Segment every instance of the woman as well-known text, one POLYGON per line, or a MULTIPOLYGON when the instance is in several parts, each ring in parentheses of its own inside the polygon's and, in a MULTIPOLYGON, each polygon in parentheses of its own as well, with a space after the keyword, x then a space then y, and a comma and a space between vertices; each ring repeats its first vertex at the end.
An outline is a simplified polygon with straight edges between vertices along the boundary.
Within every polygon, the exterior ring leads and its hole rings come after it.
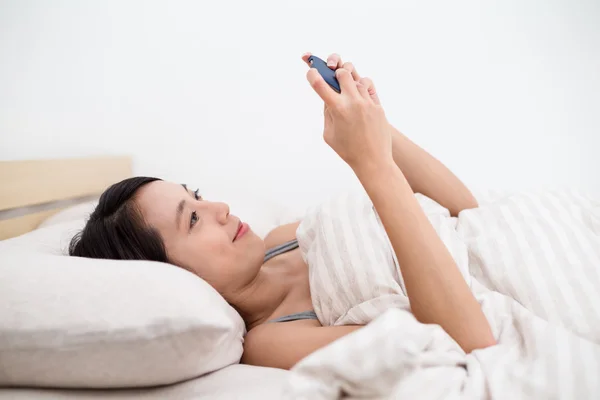
MULTIPOLYGON (((294 241, 297 223, 280 226, 269 233, 263 240, 229 211, 227 204, 206 201, 184 186, 152 178, 137 177, 120 182, 107 189, 83 231, 71 243, 70 254, 76 256, 121 259, 140 259, 167 262, 189 270, 211 284, 244 318, 248 331, 245 341, 242 363, 288 369, 305 356, 340 337, 360 328, 360 326, 321 326, 312 309, 307 268, 294 241)), ((372 82, 359 76, 352 64, 344 62, 334 53, 327 59, 329 67, 335 70, 342 89, 339 94, 329 87, 315 69, 309 69, 306 78, 325 104, 324 140, 353 170, 375 206, 399 262, 413 314, 420 322, 438 324, 467 352, 496 344, 490 326, 451 256, 431 225, 412 192, 419 192, 435 200, 456 215, 463 209, 477 207, 477 203, 466 187, 442 164, 395 129, 388 123, 372 82)), ((302 59, 306 62, 310 54, 305 54, 302 59)))

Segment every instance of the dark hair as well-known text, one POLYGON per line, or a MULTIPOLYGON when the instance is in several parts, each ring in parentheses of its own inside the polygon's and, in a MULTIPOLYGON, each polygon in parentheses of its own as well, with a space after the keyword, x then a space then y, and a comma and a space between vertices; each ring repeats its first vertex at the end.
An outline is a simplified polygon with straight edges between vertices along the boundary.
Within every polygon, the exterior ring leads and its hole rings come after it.
POLYGON ((74 236, 69 245, 69 255, 74 256, 105 259, 132 260, 146 260, 167 262, 166 250, 162 239, 156 230, 147 225, 134 199, 137 190, 148 183, 160 180, 159 178, 147 177, 133 177, 114 184, 104 191, 99 200, 98 204, 81 232, 74 236))

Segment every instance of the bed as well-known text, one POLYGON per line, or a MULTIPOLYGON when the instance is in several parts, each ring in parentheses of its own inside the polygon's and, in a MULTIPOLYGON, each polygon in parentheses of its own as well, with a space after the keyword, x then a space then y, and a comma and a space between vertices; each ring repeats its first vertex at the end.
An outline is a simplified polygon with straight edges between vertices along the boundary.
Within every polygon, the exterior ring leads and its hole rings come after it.
MULTIPOLYGON (((112 156, 91 158, 0 162, 0 185, 2 192, 0 199, 0 259, 4 265, 0 268, 0 303, 4 305, 0 318, 3 322, 0 331, 0 399, 106 398, 131 399, 205 399, 253 399, 280 398, 289 373, 284 370, 241 365, 239 360, 242 329, 238 320, 211 322, 236 333, 224 339, 235 342, 236 354, 226 354, 226 360, 215 364, 214 359, 206 362, 210 367, 190 363, 185 354, 175 353, 169 364, 158 371, 150 365, 161 361, 144 361, 140 358, 161 357, 138 346, 136 356, 146 369, 144 375, 153 377, 149 381, 135 371, 135 359, 127 370, 127 360, 101 359, 101 354, 87 347, 91 346, 90 332, 82 332, 79 326, 86 321, 100 331, 114 329, 103 321, 93 321, 80 310, 64 311, 71 306, 52 292, 52 281, 59 275, 68 280, 69 265, 62 267, 68 257, 64 255, 68 240, 82 225, 99 195, 107 186, 132 175, 132 163, 129 157, 112 156), (44 315, 34 315, 45 306, 44 314, 66 319, 64 332, 59 320, 51 321, 44 315), (97 377, 119 368, 123 369, 108 380, 97 377), (65 363, 80 371, 91 368, 91 375, 69 370, 65 363), (40 277, 49 271, 51 265, 55 271, 45 279, 40 277), (81 346, 66 358, 62 355, 77 346, 81 346), (177 361, 188 362, 185 368, 177 368, 177 361), (28 276, 24 270, 40 268, 28 276), (21 259, 32 260, 29 265, 22 265, 21 259), (33 318, 23 317, 24 313, 34 313, 33 318), (36 293, 21 293, 36 288, 36 293), (45 363, 50 358, 56 358, 54 363, 45 363), (30 354, 33 346, 38 355, 30 354), (165 379, 173 383, 161 384, 165 379), (77 338, 79 343, 69 343, 77 338), (46 296, 39 291, 49 292, 46 296)), ((196 290, 210 290, 203 287, 196 287, 193 277, 180 275, 176 277, 163 275, 173 272, 157 268, 158 279, 175 279, 177 288, 190 284, 190 296, 196 290)), ((177 346, 193 346, 189 339, 172 334, 164 346, 167 364, 170 348, 177 346)), ((90 298, 79 298, 81 302, 102 312, 103 305, 90 298)), ((200 304, 196 309, 189 308, 190 316, 180 313, 179 317, 189 320, 206 305, 200 304)), ((90 291, 87 282, 64 286, 62 293, 69 293, 69 286, 80 286, 90 291)), ((136 335, 148 334, 148 329, 142 330, 139 325, 127 329, 137 329, 136 335)), ((146 321, 137 320, 138 324, 149 324, 156 316, 146 315, 146 321)), ((129 279, 116 269, 121 284, 129 279)), ((228 342, 222 342, 223 331, 215 336, 224 347, 228 342)), ((111 358, 120 357, 128 350, 120 349, 111 358)), ((104 350, 110 353, 114 343, 109 343, 104 350)), ((81 278, 72 271, 74 283, 81 278)), ((101 270, 97 279, 107 279, 101 270)), ((174 304, 176 315, 182 304, 174 304)), ((133 309, 137 314, 130 318, 139 318, 139 309, 133 309)), ((84 296, 78 292, 68 296, 84 296)), ((91 270, 95 265, 83 265, 91 270)), ((219 303, 214 307, 228 307, 219 303)), ((170 327, 163 323, 163 329, 170 327)))
MULTIPOLYGON (((110 183, 131 176, 131 161, 125 157, 0 163, 0 236, 0 283, 0 399, 88 398, 111 397, 122 399, 144 398, 211 399, 251 398, 372 399, 393 398, 528 399, 533 398, 600 399, 600 213, 600 200, 578 190, 513 192, 475 191, 480 206, 451 217, 447 209, 420 194, 415 194, 432 225, 449 250, 488 319, 498 344, 466 355, 439 326, 418 323, 410 312, 402 281, 398 280, 398 293, 357 304, 344 304, 359 284, 371 289, 390 282, 381 264, 351 252, 318 253, 327 241, 352 240, 359 244, 362 238, 317 225, 324 217, 332 220, 331 226, 349 227, 361 212, 373 226, 361 231, 382 234, 368 198, 345 193, 305 212, 297 236, 312 273, 310 279, 319 279, 324 269, 333 269, 344 286, 327 292, 335 303, 351 309, 364 306, 365 327, 341 338, 301 360, 291 371, 239 365, 245 328, 242 319, 210 286, 186 271, 160 263, 79 259, 63 255, 69 238, 83 226, 84 217, 73 203, 83 201, 88 213, 94 198, 110 183)), ((270 228, 299 218, 297 211, 274 211, 264 203, 239 214, 264 236, 270 228)), ((320 322, 333 325, 348 322, 335 316, 329 323, 316 306, 320 322)), ((393 251, 383 239, 377 243, 383 253, 393 251)), ((310 282, 312 293, 323 282, 310 282)))

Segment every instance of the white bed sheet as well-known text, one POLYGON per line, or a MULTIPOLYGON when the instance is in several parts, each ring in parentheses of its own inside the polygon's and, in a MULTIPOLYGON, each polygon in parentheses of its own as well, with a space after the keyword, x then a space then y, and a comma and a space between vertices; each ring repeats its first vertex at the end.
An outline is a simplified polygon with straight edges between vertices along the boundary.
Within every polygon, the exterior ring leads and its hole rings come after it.
POLYGON ((22 388, 0 389, 0 400, 25 400, 72 399, 83 400, 103 398, 115 400, 144 399, 176 399, 180 400, 195 399, 227 400, 234 399, 260 400, 269 399, 279 399, 283 397, 283 389, 288 380, 289 371, 285 370, 237 364, 195 379, 163 387, 138 389, 94 390, 54 389, 36 389, 22 388))

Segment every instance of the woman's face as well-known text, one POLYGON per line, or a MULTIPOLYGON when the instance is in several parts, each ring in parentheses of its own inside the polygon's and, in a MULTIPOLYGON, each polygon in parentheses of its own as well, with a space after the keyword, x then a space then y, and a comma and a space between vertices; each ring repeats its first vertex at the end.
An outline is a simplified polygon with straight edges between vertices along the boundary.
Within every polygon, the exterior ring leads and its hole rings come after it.
POLYGON ((170 262, 194 273, 205 280, 227 299, 231 295, 254 279, 261 267, 265 252, 264 241, 249 228, 242 236, 236 237, 240 224, 239 218, 229 214, 229 207, 225 204, 195 198, 195 194, 180 184, 162 181, 155 181, 143 186, 136 195, 136 202, 140 208, 146 223, 158 231, 164 242, 170 262))

